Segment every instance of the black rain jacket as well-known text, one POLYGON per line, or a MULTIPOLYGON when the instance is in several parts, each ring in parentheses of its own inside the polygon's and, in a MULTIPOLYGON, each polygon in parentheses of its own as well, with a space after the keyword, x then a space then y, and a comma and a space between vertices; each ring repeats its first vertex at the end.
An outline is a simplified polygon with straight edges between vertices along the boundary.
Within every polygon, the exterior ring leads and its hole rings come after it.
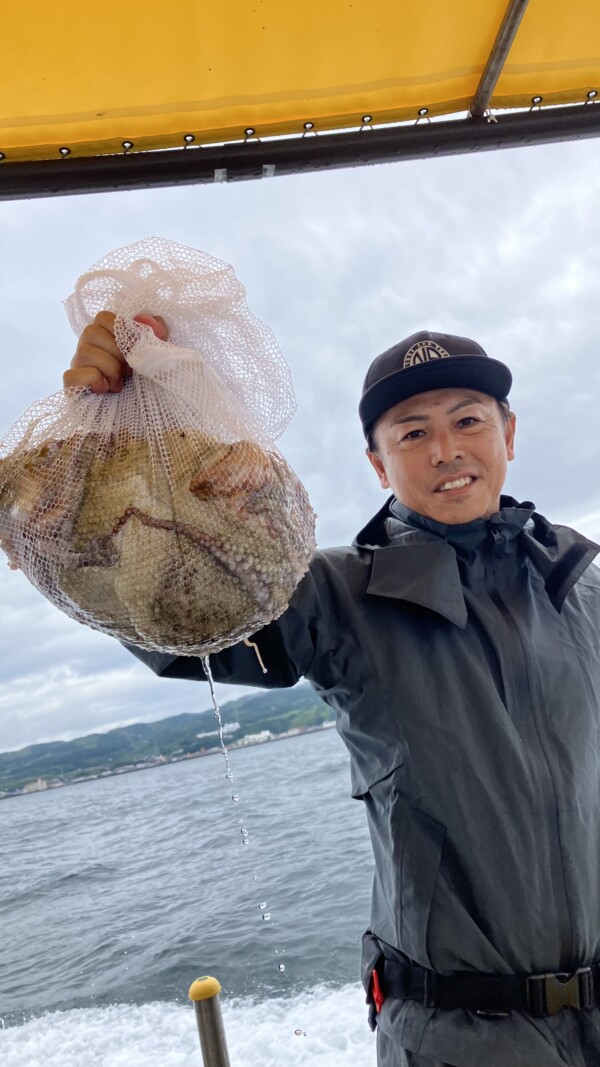
MULTIPOLYGON (((360 533, 353 546, 317 552, 286 613, 254 637, 269 673, 263 676, 253 649, 240 644, 210 658, 215 680, 270 687, 292 686, 304 675, 337 714, 338 729, 351 755, 352 794, 365 802, 375 861, 371 930, 377 941, 366 939, 365 972, 369 973, 378 949, 443 973, 468 970, 499 974, 569 971, 600 957, 600 572, 591 563, 600 547, 569 528, 549 524, 532 506, 502 498, 500 511, 489 519, 448 527, 414 514, 392 498, 360 533)), ((566 1063, 555 1029, 570 1009, 546 1021, 520 1015, 491 1021, 466 1011, 444 1012, 389 998, 379 1017, 382 1042, 469 1067, 557 1067, 566 1063)), ((131 650, 161 676, 204 679, 200 660, 131 650)), ((585 1013, 590 1027, 600 1064, 600 1010, 585 1013)), ((380 1063, 392 1067, 396 1061, 380 1052, 380 1063)))

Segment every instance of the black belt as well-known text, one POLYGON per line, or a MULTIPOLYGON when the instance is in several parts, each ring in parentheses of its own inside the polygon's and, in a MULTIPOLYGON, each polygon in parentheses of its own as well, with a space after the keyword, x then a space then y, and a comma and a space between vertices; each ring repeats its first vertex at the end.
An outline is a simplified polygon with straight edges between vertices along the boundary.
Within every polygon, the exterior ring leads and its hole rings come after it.
POLYGON ((448 975, 441 975, 417 965, 402 964, 388 959, 382 959, 378 967, 381 990, 384 998, 388 996, 413 1000, 424 1006, 449 1010, 464 1009, 487 1015, 505 1015, 512 1011, 523 1012, 535 1017, 551 1016, 564 1007, 587 1011, 599 1004, 600 986, 600 962, 569 973, 551 973, 531 975, 492 975, 473 972, 458 972, 448 975))

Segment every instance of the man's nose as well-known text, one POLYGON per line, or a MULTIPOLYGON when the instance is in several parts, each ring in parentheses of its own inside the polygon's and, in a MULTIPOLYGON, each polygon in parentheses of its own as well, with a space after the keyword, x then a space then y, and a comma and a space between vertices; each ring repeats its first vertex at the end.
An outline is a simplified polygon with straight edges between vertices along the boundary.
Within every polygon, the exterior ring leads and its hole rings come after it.
POLYGON ((430 456, 432 465, 437 467, 442 464, 451 463, 457 460, 464 458, 464 449, 461 442, 456 440, 453 434, 440 432, 432 438, 430 456))

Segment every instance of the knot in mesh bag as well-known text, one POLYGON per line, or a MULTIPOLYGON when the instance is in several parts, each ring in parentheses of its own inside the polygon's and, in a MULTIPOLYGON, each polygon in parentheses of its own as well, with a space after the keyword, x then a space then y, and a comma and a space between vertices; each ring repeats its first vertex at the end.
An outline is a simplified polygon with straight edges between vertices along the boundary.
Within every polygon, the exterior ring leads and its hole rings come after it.
POLYGON ((79 279, 65 307, 76 334, 102 310, 114 311, 116 341, 133 371, 118 394, 93 395, 89 390, 70 390, 34 404, 0 443, 0 542, 9 558, 50 601, 77 620, 142 648, 186 655, 207 655, 250 635, 283 613, 314 552, 314 516, 303 486, 273 443, 295 411, 290 374, 271 331, 248 311, 245 292, 230 266, 200 252, 154 238, 110 254, 79 279), (143 314, 163 316, 170 331, 167 342, 133 319, 143 314))

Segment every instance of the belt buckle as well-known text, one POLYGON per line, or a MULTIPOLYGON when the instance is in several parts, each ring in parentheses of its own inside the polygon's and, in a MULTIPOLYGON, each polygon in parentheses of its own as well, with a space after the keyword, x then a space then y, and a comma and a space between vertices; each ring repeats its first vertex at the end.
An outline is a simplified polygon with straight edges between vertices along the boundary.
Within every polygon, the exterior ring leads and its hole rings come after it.
POLYGON ((579 1010, 586 1010, 593 1007, 594 987, 591 967, 582 967, 571 974, 564 972, 543 974, 530 976, 527 981, 527 1008, 530 1014, 537 1017, 555 1014, 565 1006, 579 1010))

